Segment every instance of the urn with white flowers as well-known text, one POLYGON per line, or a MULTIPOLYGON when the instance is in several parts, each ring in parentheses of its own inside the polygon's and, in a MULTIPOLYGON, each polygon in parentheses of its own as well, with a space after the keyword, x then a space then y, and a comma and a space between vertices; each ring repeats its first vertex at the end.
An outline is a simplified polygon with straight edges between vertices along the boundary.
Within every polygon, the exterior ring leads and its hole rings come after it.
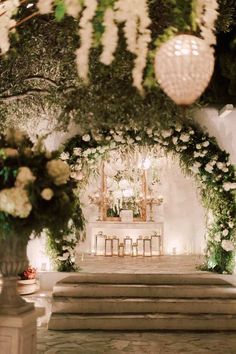
POLYGON ((17 275, 25 270, 28 264, 26 253, 26 247, 31 234, 38 235, 45 229, 49 230, 51 237, 57 238, 63 235, 63 230, 67 230, 69 220, 74 220, 76 224, 76 214, 78 205, 76 196, 74 194, 75 182, 70 179, 70 170, 68 165, 64 162, 56 158, 60 155, 56 152, 48 153, 41 144, 34 146, 25 134, 14 129, 10 129, 6 134, 0 136, 0 273, 2 273, 3 281, 2 291, 0 297, 0 313, 15 314, 27 311, 31 309, 32 305, 25 302, 19 296, 16 290, 16 285, 17 275))

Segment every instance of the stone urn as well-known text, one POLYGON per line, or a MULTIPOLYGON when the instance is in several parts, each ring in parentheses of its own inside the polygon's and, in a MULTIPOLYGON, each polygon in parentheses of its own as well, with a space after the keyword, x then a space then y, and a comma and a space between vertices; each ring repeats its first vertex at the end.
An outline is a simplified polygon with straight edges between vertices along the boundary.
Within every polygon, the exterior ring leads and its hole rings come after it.
POLYGON ((28 261, 26 251, 27 247, 28 239, 24 234, 18 234, 11 233, 4 239, 0 239, 0 272, 2 275, 2 288, 0 296, 0 314, 4 314, 15 315, 32 310, 35 306, 31 303, 27 302, 21 298, 17 290, 18 274, 23 272, 28 266, 28 261))

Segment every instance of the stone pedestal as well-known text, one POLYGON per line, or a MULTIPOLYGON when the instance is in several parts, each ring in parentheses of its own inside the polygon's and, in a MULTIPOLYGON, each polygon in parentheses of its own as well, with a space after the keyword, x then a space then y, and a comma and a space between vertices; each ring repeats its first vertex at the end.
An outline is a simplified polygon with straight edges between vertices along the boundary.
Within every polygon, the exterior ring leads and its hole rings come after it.
POLYGON ((36 339, 37 321, 37 317, 44 315, 44 308, 37 308, 33 310, 19 315, 6 315, 0 314, 0 354, 36 354, 36 339))

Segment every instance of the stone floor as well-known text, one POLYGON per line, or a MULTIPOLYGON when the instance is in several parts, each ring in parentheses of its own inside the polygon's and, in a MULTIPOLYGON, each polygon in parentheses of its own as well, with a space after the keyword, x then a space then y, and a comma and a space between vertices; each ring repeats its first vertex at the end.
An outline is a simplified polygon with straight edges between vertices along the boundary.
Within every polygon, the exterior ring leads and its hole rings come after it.
MULTIPOLYGON (((127 353, 142 354, 236 354, 236 336, 235 332, 160 332, 113 332, 91 331, 48 331, 44 326, 38 328, 37 349, 37 354, 123 354, 127 353)), ((193 273, 198 272, 195 267, 202 263, 202 258, 198 256, 170 256, 138 258, 127 257, 123 258, 113 257, 95 257, 86 255, 79 258, 79 264, 81 268, 81 272, 103 272, 108 273, 112 272, 125 273, 129 272, 140 273, 193 273)), ((236 284, 235 276, 224 276, 232 283, 236 284)))
POLYGON ((161 272, 170 273, 177 272, 182 273, 195 272, 197 271, 196 267, 203 263, 203 257, 199 255, 187 255, 165 256, 141 257, 134 257, 130 256, 122 257, 109 257, 99 256, 81 255, 78 259, 78 263, 80 267, 82 272, 90 272, 119 273, 157 273, 161 272))
POLYGON ((215 332, 211 333, 201 332, 150 332, 102 332, 98 331, 94 332, 66 332, 48 331, 44 328, 38 328, 38 337, 37 354, 125 354, 129 353, 138 354, 236 354, 236 337, 235 332, 215 332))

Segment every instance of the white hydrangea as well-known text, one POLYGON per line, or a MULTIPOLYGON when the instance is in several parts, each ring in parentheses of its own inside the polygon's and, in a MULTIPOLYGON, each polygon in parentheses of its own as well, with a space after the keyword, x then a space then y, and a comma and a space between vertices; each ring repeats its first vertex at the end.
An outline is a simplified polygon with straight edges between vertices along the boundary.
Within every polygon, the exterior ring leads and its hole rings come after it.
POLYGON ((57 185, 65 184, 68 180, 70 176, 70 169, 67 163, 63 161, 59 160, 52 160, 48 162, 47 161, 46 168, 48 173, 50 177, 52 177, 54 183, 57 185))
POLYGON ((4 189, 0 191, 0 210, 9 214, 15 217, 23 218, 27 218, 32 210, 32 206, 29 199, 27 191, 23 188, 13 187, 14 188, 4 189))
POLYGON ((23 167, 25 166, 18 168, 18 172, 16 177, 15 186, 18 187, 25 187, 27 184, 32 183, 36 180, 36 178, 33 174, 31 170, 27 167, 23 167))

